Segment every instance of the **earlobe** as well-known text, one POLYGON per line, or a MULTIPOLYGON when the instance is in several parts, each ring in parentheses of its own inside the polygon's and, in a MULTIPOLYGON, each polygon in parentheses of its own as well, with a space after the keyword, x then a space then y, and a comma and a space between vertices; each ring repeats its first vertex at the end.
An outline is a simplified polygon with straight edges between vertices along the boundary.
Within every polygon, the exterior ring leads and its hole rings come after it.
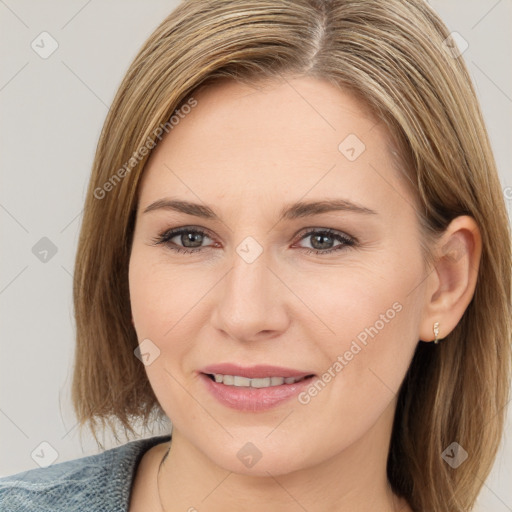
POLYGON ((452 221, 438 241, 434 252, 435 258, 434 267, 428 278, 426 300, 420 333, 420 340, 425 341, 437 341, 444 338, 453 330, 460 320, 472 299, 476 286, 482 247, 480 231, 474 219, 469 216, 459 216, 452 221))

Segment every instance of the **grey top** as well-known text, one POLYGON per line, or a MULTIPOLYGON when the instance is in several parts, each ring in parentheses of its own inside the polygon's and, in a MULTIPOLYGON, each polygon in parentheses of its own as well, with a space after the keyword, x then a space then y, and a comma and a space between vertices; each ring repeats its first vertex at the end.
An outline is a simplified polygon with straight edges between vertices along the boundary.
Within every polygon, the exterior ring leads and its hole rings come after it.
POLYGON ((155 445, 171 440, 169 435, 133 441, 118 447, 107 450, 99 454, 85 457, 52 465, 47 468, 37 468, 0 479, 0 512, 111 512, 128 512, 131 490, 137 467, 145 452, 155 445))

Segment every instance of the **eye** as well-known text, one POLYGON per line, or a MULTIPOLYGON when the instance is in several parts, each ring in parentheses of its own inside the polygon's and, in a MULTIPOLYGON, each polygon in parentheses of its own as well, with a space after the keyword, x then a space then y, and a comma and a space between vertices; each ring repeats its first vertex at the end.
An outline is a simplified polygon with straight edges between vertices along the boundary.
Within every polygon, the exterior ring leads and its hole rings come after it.
POLYGON ((162 244, 179 253, 192 253, 205 249, 201 246, 205 238, 211 239, 205 231, 191 227, 182 227, 176 229, 165 231, 152 240, 155 245, 162 244), (177 241, 173 241, 176 237, 177 241))
MULTIPOLYGON (((184 226, 180 228, 169 230, 162 233, 152 240, 154 245, 163 244, 175 252, 189 254, 213 247, 211 246, 202 246, 205 239, 213 240, 206 231, 197 228, 184 226)), ((311 248, 305 247, 300 247, 308 253, 312 253, 322 255, 352 247, 357 244, 356 239, 344 233, 329 229, 318 229, 309 231, 301 235, 300 240, 310 239, 311 248), (333 246, 336 241, 340 242, 333 246)))
POLYGON ((331 253, 335 251, 343 250, 349 247, 355 246, 357 242, 354 238, 343 233, 330 229, 322 229, 320 230, 311 230, 301 236, 301 240, 310 239, 311 248, 303 247, 308 254, 313 253, 321 255, 331 253), (340 241, 339 245, 333 245, 336 241, 340 241))

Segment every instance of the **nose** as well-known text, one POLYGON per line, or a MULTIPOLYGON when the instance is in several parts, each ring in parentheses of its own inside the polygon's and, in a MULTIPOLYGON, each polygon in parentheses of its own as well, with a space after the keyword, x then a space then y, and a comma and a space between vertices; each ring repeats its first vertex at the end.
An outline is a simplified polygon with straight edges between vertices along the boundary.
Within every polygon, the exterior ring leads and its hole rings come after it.
POLYGON ((286 331, 290 321, 290 316, 287 308, 290 292, 272 268, 264 251, 252 264, 246 261, 235 252, 233 256, 233 265, 221 281, 217 287, 216 304, 212 318, 213 326, 234 340, 247 341, 261 340, 275 337, 286 331))

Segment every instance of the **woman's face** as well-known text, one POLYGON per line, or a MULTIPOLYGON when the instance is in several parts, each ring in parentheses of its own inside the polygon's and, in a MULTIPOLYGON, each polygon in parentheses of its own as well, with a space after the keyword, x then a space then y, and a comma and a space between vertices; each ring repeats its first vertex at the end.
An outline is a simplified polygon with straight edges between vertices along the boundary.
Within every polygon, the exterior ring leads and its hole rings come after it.
POLYGON ((369 460, 387 446, 398 391, 419 338, 426 294, 425 273, 414 201, 395 165, 385 127, 374 120, 357 100, 328 83, 310 78, 291 79, 255 88, 227 81, 200 91, 195 97, 197 103, 158 145, 146 167, 142 181, 129 272, 130 293, 134 323, 152 387, 161 406, 183 439, 209 460, 231 472, 281 475, 323 462, 363 444, 366 448, 358 455, 369 460), (285 383, 282 378, 312 376, 298 383, 285 383), (206 374, 217 374, 218 383, 206 374))

